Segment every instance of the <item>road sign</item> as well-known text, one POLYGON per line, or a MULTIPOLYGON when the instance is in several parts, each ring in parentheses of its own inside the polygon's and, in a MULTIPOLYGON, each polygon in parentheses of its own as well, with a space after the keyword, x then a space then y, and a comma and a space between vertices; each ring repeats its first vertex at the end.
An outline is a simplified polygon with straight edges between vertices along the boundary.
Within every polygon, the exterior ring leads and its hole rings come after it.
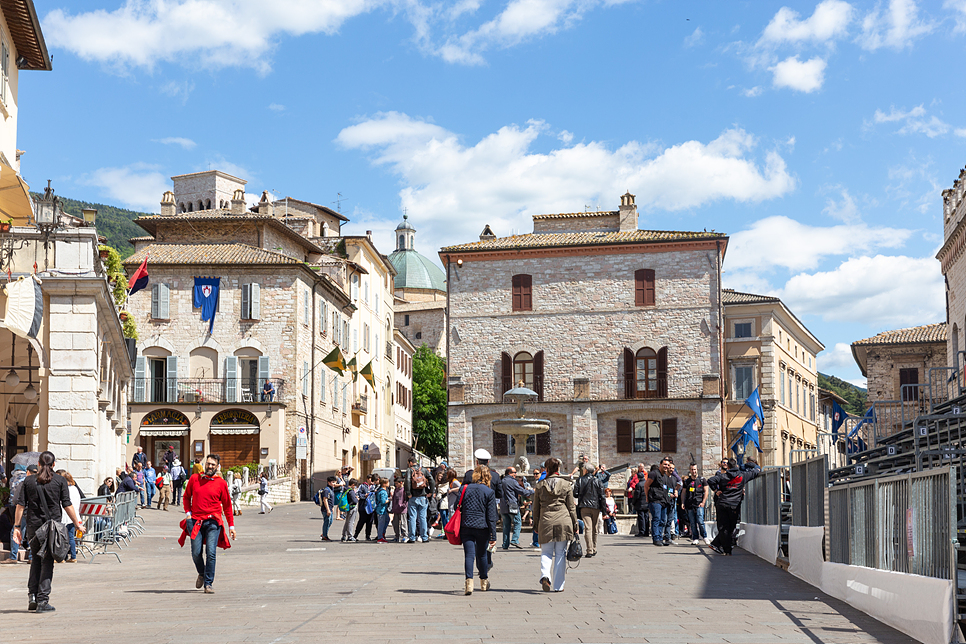
POLYGON ((297 447, 307 447, 307 431, 305 426, 299 426, 297 436, 297 447))

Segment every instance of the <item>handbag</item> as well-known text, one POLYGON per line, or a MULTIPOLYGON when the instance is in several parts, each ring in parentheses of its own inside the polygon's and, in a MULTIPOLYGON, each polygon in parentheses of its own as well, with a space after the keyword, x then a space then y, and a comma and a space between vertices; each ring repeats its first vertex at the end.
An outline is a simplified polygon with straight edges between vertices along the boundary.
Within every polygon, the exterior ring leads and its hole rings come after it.
MULTIPOLYGON (((66 525, 54 519, 49 519, 36 531, 34 538, 46 543, 46 549, 57 563, 64 562, 69 552, 69 539, 66 525)), ((37 490, 46 514, 48 517, 52 515, 48 505, 44 489, 38 485, 37 490)))
POLYGON ((451 517, 444 527, 444 531, 449 542, 453 545, 463 545, 460 537, 461 517, 461 504, 466 490, 466 486, 464 486, 458 503, 452 513, 451 517))
POLYGON ((579 562, 583 556, 583 550, 579 538, 575 538, 568 546, 566 557, 569 562, 579 562))

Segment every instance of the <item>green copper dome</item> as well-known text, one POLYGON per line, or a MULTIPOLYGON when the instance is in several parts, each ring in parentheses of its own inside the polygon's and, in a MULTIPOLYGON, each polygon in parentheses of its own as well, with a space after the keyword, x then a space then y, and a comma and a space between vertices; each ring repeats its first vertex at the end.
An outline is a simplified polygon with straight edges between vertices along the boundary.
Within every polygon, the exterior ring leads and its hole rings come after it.
POLYGON ((397 272, 393 282, 396 289, 431 289, 441 291, 446 291, 445 277, 443 271, 429 259, 423 256, 413 249, 397 250, 388 257, 397 272))

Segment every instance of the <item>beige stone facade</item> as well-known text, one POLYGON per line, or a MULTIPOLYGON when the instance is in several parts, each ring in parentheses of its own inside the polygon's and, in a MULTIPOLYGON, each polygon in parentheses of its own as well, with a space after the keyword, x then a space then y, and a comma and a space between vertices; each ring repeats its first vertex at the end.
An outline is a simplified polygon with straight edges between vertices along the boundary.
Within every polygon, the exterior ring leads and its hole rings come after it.
POLYGON ((413 359, 415 348, 401 331, 395 329, 393 334, 394 344, 395 388, 393 394, 393 404, 395 428, 395 453, 394 464, 398 467, 405 467, 408 463, 408 458, 414 454, 413 446, 414 442, 413 431, 413 359))
POLYGON ((551 420, 551 433, 530 439, 528 451, 537 462, 552 454, 569 466, 582 454, 609 465, 637 461, 655 462, 667 454, 686 466, 692 456, 708 472, 721 454, 722 429, 720 307, 720 270, 728 238, 716 233, 670 233, 636 230, 636 209, 631 195, 626 195, 618 218, 589 214, 593 226, 612 225, 596 236, 579 216, 559 217, 573 228, 507 238, 481 237, 481 241, 441 249, 440 254, 449 275, 448 371, 450 380, 449 431, 449 464, 459 468, 470 466, 474 449, 485 448, 494 456, 493 466, 500 469, 512 461, 505 437, 491 432, 491 420, 511 414, 511 407, 502 403, 502 393, 520 380, 541 394, 530 413, 551 420), (637 304, 638 274, 650 270, 653 302, 637 304))
POLYGON ((929 393, 928 388, 931 379, 935 388, 947 386, 948 375, 945 370, 947 355, 947 328, 945 324, 934 324, 884 332, 870 338, 857 341, 852 344, 852 352, 863 375, 867 377, 868 404, 883 403, 890 401, 908 401, 924 399, 929 393))
MULTIPOLYGON (((726 407, 729 446, 753 413, 744 401, 757 387, 762 401, 764 422, 760 432, 762 455, 756 455, 763 466, 787 465, 792 462, 793 451, 815 449, 818 438, 818 412, 817 355, 825 347, 778 298, 726 290, 724 294, 724 345, 728 368, 726 383, 727 398, 726 407)), ((753 445, 749 444, 749 455, 755 452, 753 445)))
POLYGON ((966 351, 966 262, 963 258, 966 250, 966 201, 963 197, 966 190, 966 169, 962 169, 952 188, 943 191, 943 221, 944 243, 937 255, 945 279, 946 299, 946 324, 948 328, 946 343, 946 353, 945 366, 957 368, 963 374, 966 363, 964 351, 966 351))

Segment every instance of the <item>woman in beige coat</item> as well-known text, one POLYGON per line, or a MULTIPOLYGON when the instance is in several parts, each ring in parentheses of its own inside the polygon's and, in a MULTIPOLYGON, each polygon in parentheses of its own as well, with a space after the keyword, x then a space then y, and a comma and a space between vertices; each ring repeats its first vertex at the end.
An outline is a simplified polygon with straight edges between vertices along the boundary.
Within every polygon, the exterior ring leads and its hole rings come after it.
POLYGON ((545 463, 547 477, 536 485, 533 501, 533 525, 538 534, 541 547, 541 584, 544 591, 561 592, 564 587, 567 563, 566 556, 569 543, 574 540, 577 533, 577 516, 572 482, 558 474, 562 463, 558 458, 550 458, 545 463))

